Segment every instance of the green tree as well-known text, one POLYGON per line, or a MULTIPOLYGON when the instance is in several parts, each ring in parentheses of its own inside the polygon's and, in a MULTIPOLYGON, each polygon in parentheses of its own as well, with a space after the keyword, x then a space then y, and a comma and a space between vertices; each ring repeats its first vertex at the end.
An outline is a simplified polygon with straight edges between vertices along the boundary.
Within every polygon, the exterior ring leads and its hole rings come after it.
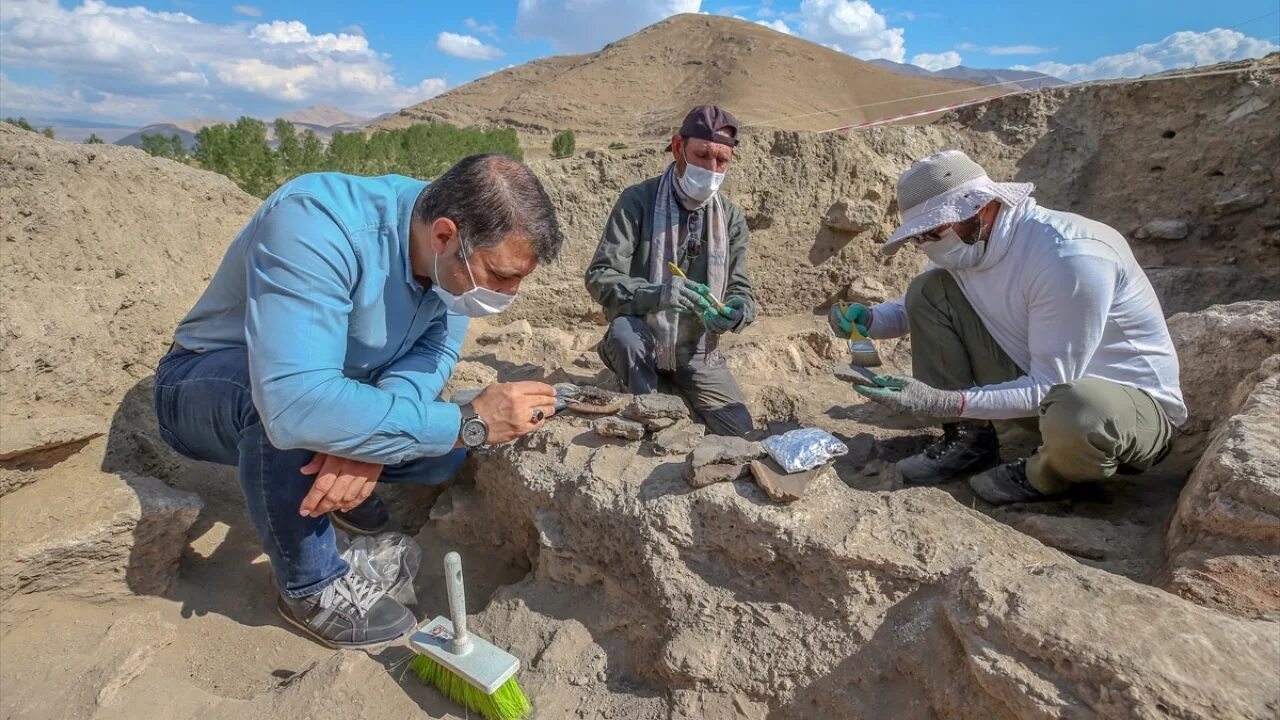
POLYGON ((35 131, 35 128, 23 117, 14 118, 10 117, 6 117, 3 121, 7 123, 28 131, 35 131))
POLYGON ((54 130, 50 127, 46 126, 41 132, 44 136, 50 139, 55 139, 55 134, 54 130))
POLYGON ((345 133, 338 131, 331 137, 326 158, 325 170, 356 174, 362 173, 366 151, 366 145, 365 136, 361 132, 345 133))
POLYGON ((316 134, 308 128, 301 134, 300 151, 297 174, 303 174, 321 171, 325 166, 325 147, 316 134))
POLYGON ((90 133, 92 134, 84 141, 84 144, 104 144, 104 141, 100 138, 94 133, 90 133))
POLYGON ((176 132, 168 136, 160 134, 142 134, 141 139, 141 148, 152 156, 170 159, 179 162, 187 162, 187 151, 181 138, 176 132))
POLYGON ((576 137, 574 131, 570 130, 566 130, 556 135, 553 139, 551 148, 553 157, 557 159, 572 157, 576 150, 576 137))
POLYGON ((276 141, 276 147, 275 152, 278 166, 281 173, 280 181, 284 182, 302 173, 301 166, 302 145, 295 128, 292 124, 285 120, 278 118, 273 122, 273 130, 276 141))

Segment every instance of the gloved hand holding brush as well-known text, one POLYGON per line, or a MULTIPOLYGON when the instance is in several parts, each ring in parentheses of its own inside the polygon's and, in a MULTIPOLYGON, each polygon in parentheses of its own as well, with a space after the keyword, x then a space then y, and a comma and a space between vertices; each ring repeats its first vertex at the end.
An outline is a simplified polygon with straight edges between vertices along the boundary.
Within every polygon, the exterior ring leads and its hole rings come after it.
POLYGON ((743 307, 745 303, 742 297, 734 296, 727 299, 720 309, 712 307, 702 312, 702 320, 708 332, 716 334, 722 334, 733 330, 738 327, 744 318, 743 307))
POLYGON ((863 337, 867 336, 869 328, 872 322, 872 314, 869 308, 861 304, 839 302, 832 306, 828 316, 828 322, 832 331, 837 337, 846 339, 851 337, 854 327, 863 337))
POLYGON ((663 283, 659 303, 660 310, 691 311, 701 313, 713 307, 705 297, 710 291, 706 286, 689 280, 685 278, 673 275, 663 283))
POLYGON ((965 406, 965 395, 959 391, 939 390, 910 377, 900 377, 889 375, 880 375, 875 378, 876 387, 853 386, 854 391, 893 410, 944 419, 960 418, 965 406))

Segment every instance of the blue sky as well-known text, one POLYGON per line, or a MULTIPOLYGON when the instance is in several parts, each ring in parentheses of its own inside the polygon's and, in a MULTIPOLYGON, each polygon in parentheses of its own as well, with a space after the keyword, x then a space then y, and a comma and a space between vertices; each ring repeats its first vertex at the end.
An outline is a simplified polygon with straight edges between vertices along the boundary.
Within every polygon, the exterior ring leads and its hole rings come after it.
POLYGON ((1280 8, 1275 0, 1004 2, 981 0, 938 2, 833 0, 473 0, 469 2, 214 2, 207 0, 163 0, 142 3, 113 0, 3 0, 0 4, 0 114, 40 117, 72 117, 135 124, 170 118, 268 116, 322 102, 367 116, 407 106, 496 70, 552 54, 590 51, 677 12, 703 12, 739 16, 865 59, 880 57, 937 69, 960 63, 973 67, 1026 67, 1074 81, 1132 75, 1264 54, 1279 48, 1280 8))

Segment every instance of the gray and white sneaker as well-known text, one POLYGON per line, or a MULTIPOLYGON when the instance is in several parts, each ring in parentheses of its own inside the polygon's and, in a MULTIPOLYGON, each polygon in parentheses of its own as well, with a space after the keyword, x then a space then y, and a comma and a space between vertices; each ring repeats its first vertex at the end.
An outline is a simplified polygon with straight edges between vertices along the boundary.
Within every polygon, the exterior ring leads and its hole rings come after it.
POLYGON ((279 594, 277 606, 283 618, 322 644, 336 648, 358 648, 382 645, 399 639, 414 629, 416 621, 412 612, 386 592, 351 569, 320 592, 300 598, 291 598, 279 594))
POLYGON ((919 453, 899 461, 897 466, 907 484, 918 485, 934 485, 965 475, 985 470, 999 463, 999 440, 994 427, 988 423, 981 424, 965 423, 948 423, 943 425, 944 434, 942 438, 919 453))

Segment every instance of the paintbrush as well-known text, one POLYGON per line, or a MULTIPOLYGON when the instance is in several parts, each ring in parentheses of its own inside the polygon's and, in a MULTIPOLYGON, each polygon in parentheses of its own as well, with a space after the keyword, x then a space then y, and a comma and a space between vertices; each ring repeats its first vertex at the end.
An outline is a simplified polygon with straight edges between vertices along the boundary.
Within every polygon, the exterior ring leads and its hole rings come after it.
MULTIPOLYGON (((874 342, 860 332, 856 323, 850 322, 850 334, 848 340, 848 350, 851 356, 851 364, 860 367, 877 367, 881 365, 882 361, 875 346, 874 342)), ((842 317, 844 317, 850 305, 840 300, 837 304, 842 317)))
MULTIPOLYGON (((673 262, 668 262, 668 266, 673 275, 687 280, 689 279, 685 273, 673 262)), ((717 310, 723 311, 726 306, 708 290, 706 297, 715 305, 717 310)))

